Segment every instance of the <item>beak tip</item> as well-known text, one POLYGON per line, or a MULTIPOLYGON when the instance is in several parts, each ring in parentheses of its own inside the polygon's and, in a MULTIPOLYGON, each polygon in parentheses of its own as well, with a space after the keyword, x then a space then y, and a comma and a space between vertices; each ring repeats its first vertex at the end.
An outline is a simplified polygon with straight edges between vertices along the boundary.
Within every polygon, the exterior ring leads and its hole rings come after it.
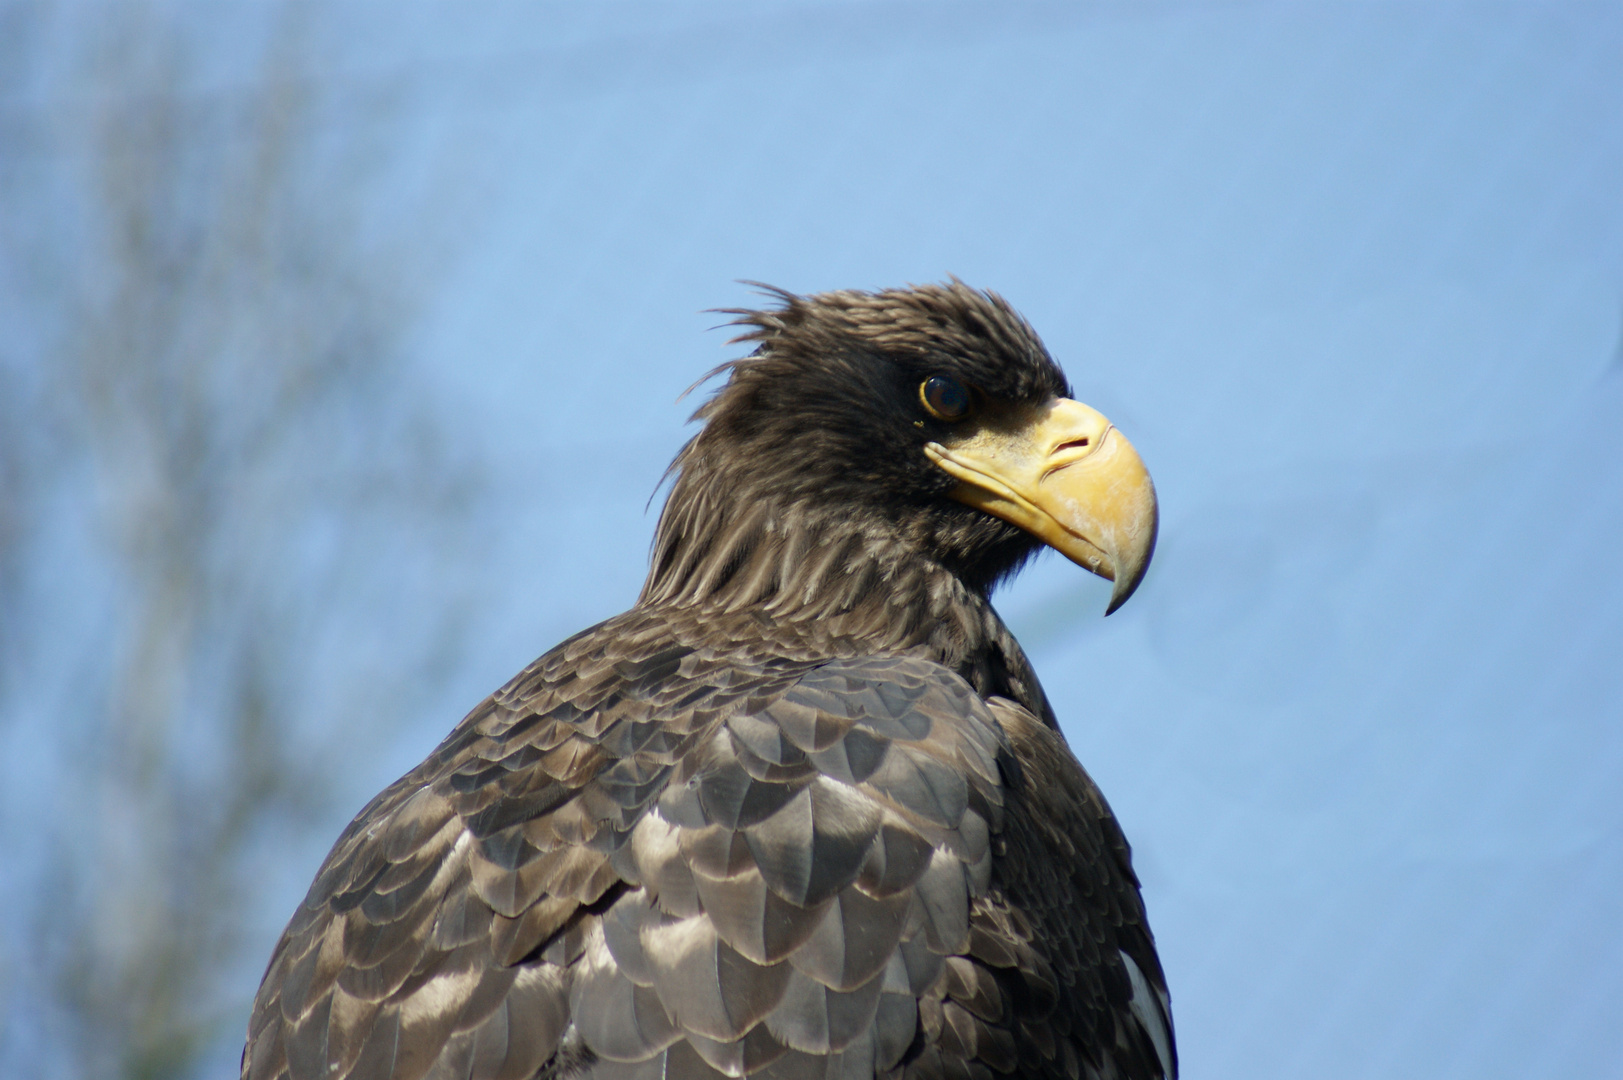
POLYGON ((1148 541, 1143 550, 1130 560, 1130 564, 1121 568, 1126 572, 1118 572, 1114 580, 1115 587, 1105 613, 1106 618, 1123 606, 1136 591, 1146 575, 1153 556, 1158 536, 1158 509, 1152 504, 1150 512, 1150 524, 1148 541))

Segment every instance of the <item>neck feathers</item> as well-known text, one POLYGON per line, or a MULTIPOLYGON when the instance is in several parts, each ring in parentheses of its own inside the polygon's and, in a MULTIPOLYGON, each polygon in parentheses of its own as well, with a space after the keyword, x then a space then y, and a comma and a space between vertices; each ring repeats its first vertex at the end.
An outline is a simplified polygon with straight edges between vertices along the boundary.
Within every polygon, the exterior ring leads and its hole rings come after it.
POLYGON ((653 548, 650 573, 638 605, 672 605, 730 611, 754 609, 776 620, 815 621, 871 615, 878 621, 873 630, 904 642, 920 621, 951 617, 952 609, 979 600, 950 573, 895 535, 894 528, 859 512, 847 512, 797 503, 786 505, 771 496, 716 498, 723 485, 689 483, 689 474, 682 475, 662 514, 653 548))
POLYGON ((650 571, 637 606, 693 609, 722 619, 745 612, 795 634, 802 645, 821 640, 831 656, 854 652, 925 655, 957 671, 985 696, 997 694, 1015 699, 1052 726, 1053 714, 1024 654, 986 598, 897 532, 895 525, 852 510, 841 511, 798 503, 786 505, 766 494, 755 498, 717 497, 729 489, 684 470, 659 518, 650 571))

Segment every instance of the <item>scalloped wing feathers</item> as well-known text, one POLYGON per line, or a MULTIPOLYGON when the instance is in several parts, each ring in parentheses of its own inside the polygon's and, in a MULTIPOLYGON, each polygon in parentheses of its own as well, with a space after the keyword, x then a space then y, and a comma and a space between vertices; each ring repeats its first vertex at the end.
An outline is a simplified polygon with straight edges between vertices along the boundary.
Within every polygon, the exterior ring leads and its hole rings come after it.
POLYGON ((690 644, 650 614, 634 612, 563 643, 474 711, 425 763, 374 799, 339 840, 277 947, 255 1005, 242 1071, 245 1080, 527 1080, 535 1078, 1088 1077, 1144 1080, 1176 1074, 1165 988, 1121 834, 1098 792, 1056 734, 1009 700, 983 701, 952 671, 922 658, 767 659, 690 644))

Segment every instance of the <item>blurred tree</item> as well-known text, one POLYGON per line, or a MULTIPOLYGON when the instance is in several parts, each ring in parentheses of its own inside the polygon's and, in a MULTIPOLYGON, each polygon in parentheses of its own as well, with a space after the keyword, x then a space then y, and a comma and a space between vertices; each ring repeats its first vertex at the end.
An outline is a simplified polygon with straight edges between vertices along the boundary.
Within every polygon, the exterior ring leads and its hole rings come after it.
POLYGON ((289 896, 275 852, 352 811, 331 805, 333 752, 425 693, 455 639, 456 593, 439 582, 475 472, 414 396, 403 347, 427 258, 422 213, 404 236, 379 149, 388 111, 313 70, 315 10, 291 4, 233 9, 53 6, 14 3, 0 17, 0 185, 0 317, 13 326, 0 352, 0 687, 11 788, 5 836, 23 904, 8 939, 0 1072, 10 1067, 94 1077, 185 1077, 240 1035, 248 999, 289 896))

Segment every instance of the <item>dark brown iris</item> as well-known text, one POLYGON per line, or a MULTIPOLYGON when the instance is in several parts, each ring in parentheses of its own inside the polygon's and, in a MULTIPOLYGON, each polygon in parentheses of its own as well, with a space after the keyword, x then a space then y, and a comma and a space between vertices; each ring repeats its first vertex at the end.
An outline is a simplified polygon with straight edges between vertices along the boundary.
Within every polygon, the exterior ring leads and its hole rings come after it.
POLYGON ((946 376, 936 375, 925 380, 920 387, 920 398, 926 409, 933 416, 943 421, 952 422, 963 419, 970 410, 971 400, 967 389, 956 380, 946 376))

